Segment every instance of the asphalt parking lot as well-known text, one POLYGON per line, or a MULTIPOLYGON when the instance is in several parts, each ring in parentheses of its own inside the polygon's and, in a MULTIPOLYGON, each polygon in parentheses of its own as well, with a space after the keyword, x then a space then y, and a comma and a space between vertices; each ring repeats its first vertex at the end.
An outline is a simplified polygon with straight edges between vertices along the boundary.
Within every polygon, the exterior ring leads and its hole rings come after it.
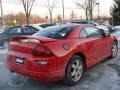
POLYGON ((120 90, 120 49, 118 55, 115 59, 107 59, 107 60, 96 65, 85 72, 81 81, 78 85, 73 86, 69 86, 65 85, 62 81, 52 82, 43 82, 35 80, 29 78, 25 78, 21 76, 12 75, 7 69, 4 64, 5 57, 6 51, 7 50, 1 49, 0 50, 0 90, 120 90))

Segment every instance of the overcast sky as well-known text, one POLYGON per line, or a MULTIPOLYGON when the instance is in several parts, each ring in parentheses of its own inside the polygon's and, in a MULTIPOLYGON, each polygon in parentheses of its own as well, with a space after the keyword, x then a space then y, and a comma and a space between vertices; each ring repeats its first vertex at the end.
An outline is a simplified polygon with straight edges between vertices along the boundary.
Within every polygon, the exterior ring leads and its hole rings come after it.
MULTIPOLYGON (((15 3, 19 0, 7 0, 3 1, 3 4, 4 14, 9 14, 13 13, 15 14, 20 12, 24 12, 24 10, 21 4, 19 3, 15 3)), ((65 16, 66 18, 70 16, 71 12, 74 11, 74 13, 75 13, 77 17, 84 17, 84 13, 83 10, 78 9, 76 5, 74 4, 78 1, 84 1, 82 0, 64 0, 65 6, 65 16)), ((32 12, 33 14, 42 15, 40 16, 44 17, 49 15, 47 8, 45 6, 46 0, 37 0, 36 3, 33 8, 32 12)), ((105 15, 109 16, 109 12, 111 5, 112 7, 113 0, 98 0, 96 1, 100 3, 100 15, 107 16, 105 15)), ((55 18, 58 14, 62 15, 61 1, 63 0, 57 0, 57 4, 56 8, 57 7, 54 11, 54 16, 55 18)), ((96 17, 97 13, 97 5, 94 10, 94 14, 96 17)))

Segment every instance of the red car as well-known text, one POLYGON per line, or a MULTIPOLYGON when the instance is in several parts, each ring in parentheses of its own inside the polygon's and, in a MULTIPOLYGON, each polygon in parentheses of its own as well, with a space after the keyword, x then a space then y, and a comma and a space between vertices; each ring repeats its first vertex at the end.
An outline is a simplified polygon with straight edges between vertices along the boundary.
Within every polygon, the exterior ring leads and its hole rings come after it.
POLYGON ((67 83, 71 85, 77 84, 80 80, 84 70, 87 69, 103 60, 110 56, 113 58, 117 56, 118 47, 116 38, 113 36, 111 36, 103 30, 99 30, 99 29, 93 26, 87 25, 68 24, 66 25, 54 26, 44 29, 46 30, 40 31, 32 36, 24 37, 13 37, 10 42, 9 48, 6 61, 6 64, 10 71, 17 73, 36 79, 47 81, 63 80, 67 83))

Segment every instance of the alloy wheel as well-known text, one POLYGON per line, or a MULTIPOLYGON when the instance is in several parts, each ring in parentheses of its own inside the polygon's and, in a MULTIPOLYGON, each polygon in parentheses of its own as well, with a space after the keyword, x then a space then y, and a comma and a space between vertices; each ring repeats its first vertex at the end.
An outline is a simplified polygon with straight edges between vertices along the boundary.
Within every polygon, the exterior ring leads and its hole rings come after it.
POLYGON ((71 64, 70 71, 71 72, 69 72, 72 80, 75 81, 79 81, 82 75, 83 71, 83 67, 81 61, 78 59, 77 59, 71 64))
POLYGON ((117 54, 118 50, 117 44, 115 43, 114 43, 112 49, 112 55, 114 58, 117 54))

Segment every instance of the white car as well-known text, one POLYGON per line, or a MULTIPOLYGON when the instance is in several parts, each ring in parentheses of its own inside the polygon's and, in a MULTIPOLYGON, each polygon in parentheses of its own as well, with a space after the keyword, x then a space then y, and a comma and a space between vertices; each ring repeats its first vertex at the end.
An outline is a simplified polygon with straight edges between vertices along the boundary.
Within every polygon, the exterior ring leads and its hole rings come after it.
POLYGON ((96 27, 99 29, 103 29, 106 33, 110 34, 110 32, 108 26, 102 25, 97 25, 96 27))

